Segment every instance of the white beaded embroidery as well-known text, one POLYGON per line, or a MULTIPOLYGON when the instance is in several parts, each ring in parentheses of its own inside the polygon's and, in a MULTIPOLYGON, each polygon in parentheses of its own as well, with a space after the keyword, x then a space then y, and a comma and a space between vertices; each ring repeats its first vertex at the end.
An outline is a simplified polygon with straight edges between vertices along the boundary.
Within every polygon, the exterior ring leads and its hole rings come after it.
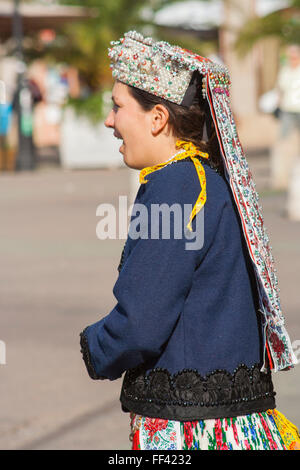
MULTIPOLYGON (((109 55, 111 62, 112 74, 115 79, 127 84, 143 90, 177 104, 181 104, 186 91, 188 87, 193 73, 197 70, 204 76, 208 74, 211 88, 218 93, 228 93, 230 82, 228 70, 225 66, 218 64, 191 52, 163 41, 156 42, 151 38, 144 38, 141 34, 134 31, 129 31, 118 41, 111 42, 112 47, 109 50, 109 55)), ((206 80, 204 81, 202 92, 205 97, 206 80)))

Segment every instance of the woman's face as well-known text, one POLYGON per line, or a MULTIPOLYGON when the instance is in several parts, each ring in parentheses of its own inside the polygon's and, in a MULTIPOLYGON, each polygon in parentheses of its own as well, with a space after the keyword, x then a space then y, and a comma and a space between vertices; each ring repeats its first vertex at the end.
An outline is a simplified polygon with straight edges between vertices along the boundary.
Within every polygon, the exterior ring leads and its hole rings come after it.
POLYGON ((116 82, 113 88, 112 94, 113 106, 105 121, 106 127, 113 128, 115 137, 123 140, 119 150, 123 156, 125 164, 131 168, 138 169, 142 169, 148 166, 148 157, 151 150, 152 138, 151 130, 152 118, 151 112, 144 111, 138 103, 130 94, 128 86, 120 82, 116 82))

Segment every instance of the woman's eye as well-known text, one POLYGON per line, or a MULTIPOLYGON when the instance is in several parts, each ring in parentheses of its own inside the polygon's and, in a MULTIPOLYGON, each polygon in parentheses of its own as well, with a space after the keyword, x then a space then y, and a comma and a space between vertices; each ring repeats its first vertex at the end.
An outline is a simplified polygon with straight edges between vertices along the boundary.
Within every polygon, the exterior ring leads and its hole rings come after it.
POLYGON ((116 104, 114 104, 112 109, 113 109, 115 113, 119 108, 120 107, 116 104))

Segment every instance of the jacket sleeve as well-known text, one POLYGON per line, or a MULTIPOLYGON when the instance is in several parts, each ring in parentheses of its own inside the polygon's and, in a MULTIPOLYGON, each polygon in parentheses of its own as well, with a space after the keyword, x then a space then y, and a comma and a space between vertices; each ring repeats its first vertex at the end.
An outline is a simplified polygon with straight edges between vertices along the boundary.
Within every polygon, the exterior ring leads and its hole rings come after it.
MULTIPOLYGON (((114 380, 120 377, 125 370, 132 368, 152 358, 159 357, 178 320, 191 287, 194 273, 203 255, 203 250, 186 250, 186 237, 174 238, 174 221, 171 216, 170 233, 170 239, 164 239, 160 230, 157 240, 150 237, 152 225, 149 218, 148 231, 149 237, 137 239, 123 266, 113 290, 117 303, 114 309, 103 319, 87 327, 81 335, 81 343, 86 355, 86 364, 89 374, 93 379, 106 378, 114 380)), ((178 181, 177 185, 172 181, 166 181, 160 174, 156 179, 148 182, 147 195, 143 202, 149 210, 152 203, 159 204, 166 203, 170 205, 175 203, 184 204, 178 194, 185 194, 185 203, 192 205, 197 198, 199 190, 199 182, 195 181, 188 189, 181 186, 184 182, 178 181)))

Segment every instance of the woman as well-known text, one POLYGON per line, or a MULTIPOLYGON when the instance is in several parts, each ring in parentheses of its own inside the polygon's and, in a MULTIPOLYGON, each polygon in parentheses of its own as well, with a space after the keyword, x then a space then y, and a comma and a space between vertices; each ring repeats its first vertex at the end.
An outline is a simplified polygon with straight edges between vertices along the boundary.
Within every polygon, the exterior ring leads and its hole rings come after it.
POLYGON ((109 315, 85 329, 81 335, 82 353, 90 376, 94 379, 118 379, 126 370, 120 399, 123 411, 131 413, 133 449, 284 449, 297 447, 298 431, 276 410, 271 372, 292 367, 296 362, 281 314, 273 262, 257 201, 258 197, 237 135, 229 104, 229 77, 226 69, 190 52, 163 42, 158 43, 135 32, 129 32, 110 49, 110 55, 115 83, 112 96, 114 105, 106 120, 106 126, 112 128, 116 137, 123 140, 120 150, 127 166, 140 170, 140 186, 136 199, 128 234, 119 269, 119 276, 113 291, 118 303, 109 315))

